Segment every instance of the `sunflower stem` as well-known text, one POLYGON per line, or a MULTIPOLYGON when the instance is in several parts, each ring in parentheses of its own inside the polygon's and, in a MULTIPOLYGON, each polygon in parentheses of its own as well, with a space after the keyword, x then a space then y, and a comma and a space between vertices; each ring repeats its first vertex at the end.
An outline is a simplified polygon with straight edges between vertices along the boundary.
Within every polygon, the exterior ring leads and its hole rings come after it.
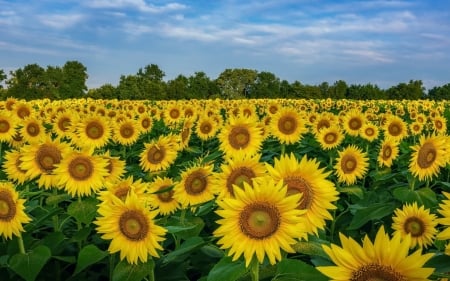
POLYGON ((150 258, 148 265, 149 263, 149 276, 148 280, 151 281, 155 281, 155 277, 154 272, 155 264, 152 258, 150 256, 149 260, 150 258))
MULTIPOLYGON (((59 226, 58 228, 59 223, 59 219, 57 214, 56 214, 52 216, 53 225, 54 229, 55 232, 59 231, 59 226)), ((55 187, 53 190, 53 194, 55 197, 58 193, 57 189, 55 187)), ((58 203, 56 203, 53 205, 56 209, 58 207, 58 203)))
POLYGON ((18 243, 19 251, 21 254, 25 254, 26 253, 25 250, 23 239, 21 234, 19 234, 17 238, 18 239, 18 243))
POLYGON ((281 155, 284 155, 285 153, 286 146, 283 142, 281 145, 281 155))
POLYGON ((255 257, 254 256, 250 264, 250 269, 252 281, 259 281, 259 263, 257 258, 255 257))
POLYGON ((110 254, 109 259, 109 280, 112 281, 113 279, 113 274, 115 266, 115 254, 110 254))
POLYGON ((184 208, 181 210, 180 219, 180 224, 183 225, 184 225, 185 221, 186 212, 186 208, 184 208))

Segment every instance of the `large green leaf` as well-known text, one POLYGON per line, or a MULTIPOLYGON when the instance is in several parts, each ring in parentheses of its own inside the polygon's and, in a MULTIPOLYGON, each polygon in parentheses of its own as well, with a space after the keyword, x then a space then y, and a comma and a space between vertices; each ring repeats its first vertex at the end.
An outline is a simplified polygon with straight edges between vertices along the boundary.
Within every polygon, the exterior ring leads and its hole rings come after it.
POLYGON ((227 256, 224 256, 211 270, 208 275, 207 281, 234 281, 238 279, 246 274, 247 270, 243 261, 238 260, 233 262, 231 257, 227 256))
POLYGON ((409 203, 418 202, 419 205, 423 205, 427 208, 431 208, 436 206, 437 202, 436 193, 431 189, 427 187, 422 188, 415 190, 413 190, 408 187, 398 187, 393 192, 394 197, 399 200, 403 203, 409 203))
POLYGON ((306 280, 325 281, 329 279, 312 266, 305 263, 299 260, 290 259, 286 259, 281 260, 277 265, 276 277, 271 280, 282 281, 306 280))
POLYGON ((355 230, 361 227, 368 222, 372 220, 380 219, 389 215, 391 215, 395 208, 395 205, 391 203, 375 203, 369 206, 357 209, 349 226, 347 230, 355 230))
POLYGON ((107 256, 108 256, 108 253, 99 249, 98 248, 97 246, 93 245, 87 245, 80 251, 78 256, 76 268, 74 274, 77 274, 89 266, 93 264, 98 262, 107 256))
POLYGON ((37 276, 47 262, 51 256, 51 252, 49 248, 43 245, 40 245, 32 250, 25 254, 20 253, 16 254, 10 258, 9 263, 10 269, 23 278, 27 281, 31 281, 35 280, 37 276))
POLYGON ((85 224, 90 224, 96 215, 97 209, 98 200, 92 197, 89 197, 85 198, 80 201, 75 201, 70 204, 67 210, 67 213, 78 221, 85 224))
POLYGON ((166 263, 173 261, 183 255, 188 254, 204 246, 207 242, 206 242, 200 237, 196 236, 188 239, 181 244, 180 247, 172 252, 168 253, 162 260, 165 264, 166 263))
POLYGON ((154 267, 154 262, 152 258, 149 258, 146 263, 129 264, 126 260, 124 260, 118 263, 113 272, 113 276, 112 281, 139 281, 143 279, 150 274, 150 272, 154 267))

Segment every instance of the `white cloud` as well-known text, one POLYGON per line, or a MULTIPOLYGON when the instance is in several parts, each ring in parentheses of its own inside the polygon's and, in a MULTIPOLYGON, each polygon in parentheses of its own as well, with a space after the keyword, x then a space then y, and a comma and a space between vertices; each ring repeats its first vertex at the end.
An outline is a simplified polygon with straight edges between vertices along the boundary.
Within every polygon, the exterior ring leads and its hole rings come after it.
POLYGON ((129 7, 134 8, 142 12, 157 13, 161 13, 165 12, 182 10, 186 8, 186 5, 174 2, 170 3, 160 6, 155 5, 146 3, 146 1, 142 0, 89 0, 85 2, 85 6, 86 5, 93 8, 125 8, 129 7))
POLYGON ((46 25, 52 28, 59 29, 64 29, 69 28, 77 24, 83 20, 84 18, 85 17, 81 14, 49 14, 45 15, 40 15, 38 18, 42 24, 46 25))

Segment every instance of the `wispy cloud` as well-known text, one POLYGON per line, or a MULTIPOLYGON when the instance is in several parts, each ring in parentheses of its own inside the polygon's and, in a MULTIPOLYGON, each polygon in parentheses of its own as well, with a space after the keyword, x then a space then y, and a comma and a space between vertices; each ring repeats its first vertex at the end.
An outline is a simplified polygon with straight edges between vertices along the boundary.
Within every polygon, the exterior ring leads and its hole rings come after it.
POLYGON ((82 14, 75 13, 77 14, 47 14, 38 16, 38 18, 42 24, 43 24, 52 28, 59 29, 64 29, 72 27, 80 22, 85 18, 82 14))
POLYGON ((142 12, 155 13, 161 13, 171 11, 176 11, 185 9, 187 6, 183 4, 174 2, 163 5, 157 6, 159 5, 149 4, 143 0, 95 0, 89 1, 84 2, 86 6, 94 8, 133 8, 138 10, 142 12))

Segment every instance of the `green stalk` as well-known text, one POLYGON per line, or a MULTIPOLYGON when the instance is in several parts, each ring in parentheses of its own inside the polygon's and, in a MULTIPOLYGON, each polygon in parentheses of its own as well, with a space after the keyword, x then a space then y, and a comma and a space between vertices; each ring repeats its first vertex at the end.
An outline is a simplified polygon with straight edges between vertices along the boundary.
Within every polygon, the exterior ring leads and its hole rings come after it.
POLYGON ((253 257, 251 262, 250 263, 250 270, 252 281, 259 281, 259 263, 256 257, 253 257))
POLYGON ((112 281, 113 279, 113 275, 115 264, 115 254, 110 254, 109 259, 109 280, 112 281))
POLYGON ((281 155, 284 155, 285 153, 286 146, 283 142, 283 144, 281 144, 281 155))
POLYGON ((155 277, 154 272, 155 264, 152 258, 150 256, 149 265, 149 279, 147 280, 151 281, 155 281, 155 277))
POLYGON ((23 239, 20 233, 17 238, 18 238, 18 241, 19 251, 21 254, 25 254, 26 253, 25 250, 23 239))

